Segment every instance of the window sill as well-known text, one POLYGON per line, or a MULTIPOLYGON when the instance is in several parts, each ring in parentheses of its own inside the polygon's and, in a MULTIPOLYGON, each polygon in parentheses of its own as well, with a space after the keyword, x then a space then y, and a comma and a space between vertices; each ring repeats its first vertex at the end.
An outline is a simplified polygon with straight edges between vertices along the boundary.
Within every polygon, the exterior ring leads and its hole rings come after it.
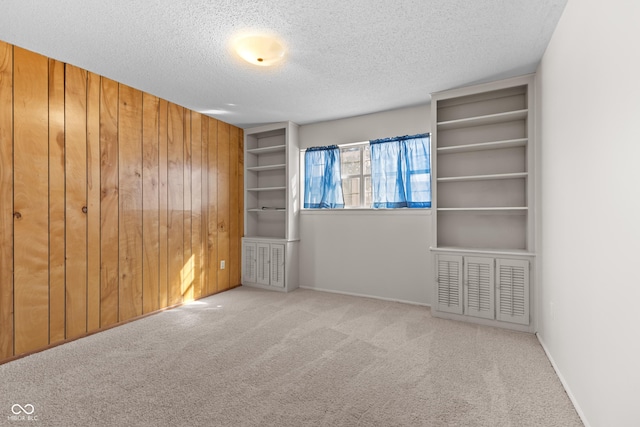
POLYGON ((346 209, 303 209, 299 212, 303 215, 330 215, 334 214, 343 215, 412 215, 430 216, 432 209, 430 208, 408 208, 386 209, 358 208, 350 208, 346 209))

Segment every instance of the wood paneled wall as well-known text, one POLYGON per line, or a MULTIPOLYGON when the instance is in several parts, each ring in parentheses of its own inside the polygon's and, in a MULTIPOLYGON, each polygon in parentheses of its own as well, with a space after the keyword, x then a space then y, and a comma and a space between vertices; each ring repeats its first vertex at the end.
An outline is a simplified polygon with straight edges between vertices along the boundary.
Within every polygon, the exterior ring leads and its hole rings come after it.
POLYGON ((242 234, 242 209, 243 133, 240 129, 79 68, 0 42, 0 361, 91 333, 154 311, 226 290, 240 284, 240 241, 242 234), (226 261, 226 269, 220 270, 220 261, 226 261))

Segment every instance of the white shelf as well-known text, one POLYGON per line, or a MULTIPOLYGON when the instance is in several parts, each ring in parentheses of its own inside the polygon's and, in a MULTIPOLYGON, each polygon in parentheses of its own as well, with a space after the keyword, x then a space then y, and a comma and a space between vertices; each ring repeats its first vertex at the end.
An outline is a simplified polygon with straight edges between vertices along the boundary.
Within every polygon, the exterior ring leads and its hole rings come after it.
POLYGON ((246 152, 250 154, 261 154, 277 152, 284 152, 286 149, 286 145, 277 145, 275 146, 266 147, 251 149, 247 149, 246 152))
POLYGON ((483 212, 519 211, 527 211, 529 207, 467 207, 463 208, 437 208, 438 211, 458 211, 463 212, 467 211, 472 212, 476 211, 483 212))
POLYGON ((464 253, 470 253, 491 255, 508 256, 521 256, 534 257, 537 255, 535 253, 520 249, 508 249, 500 250, 485 248, 473 248, 451 247, 430 247, 430 251, 437 252, 464 253))
POLYGON ((520 138, 522 139, 517 139, 498 141, 454 146, 437 148, 438 154, 448 154, 465 152, 469 152, 489 150, 500 149, 524 147, 527 145, 528 139, 526 138, 520 138))
POLYGON ((248 212, 286 212, 286 209, 284 208, 269 208, 265 209, 257 208, 250 208, 252 209, 247 209, 248 212))
POLYGON ((502 113, 474 117, 440 122, 437 123, 438 131, 452 129, 462 128, 487 125, 507 122, 512 121, 527 119, 528 109, 523 110, 519 110, 502 113))
POLYGON ((447 177, 437 178, 437 183, 450 182, 478 181, 491 180, 498 180, 511 179, 526 178, 529 174, 525 172, 520 173, 512 173, 500 174, 480 175, 464 176, 454 177, 447 177))
POLYGON ((286 187, 282 186, 283 187, 271 187, 253 188, 249 188, 245 190, 247 191, 255 192, 262 191, 271 191, 286 190, 286 187))
POLYGON ((297 240, 288 240, 284 238, 280 237, 267 236, 259 235, 246 235, 241 239, 246 240, 252 241, 273 242, 280 242, 284 243, 292 241, 299 241, 297 240))
POLYGON ((278 170, 282 170, 286 168, 286 164, 275 164, 273 165, 267 165, 261 166, 247 167, 246 169, 249 171, 253 171, 258 172, 263 171, 278 170))

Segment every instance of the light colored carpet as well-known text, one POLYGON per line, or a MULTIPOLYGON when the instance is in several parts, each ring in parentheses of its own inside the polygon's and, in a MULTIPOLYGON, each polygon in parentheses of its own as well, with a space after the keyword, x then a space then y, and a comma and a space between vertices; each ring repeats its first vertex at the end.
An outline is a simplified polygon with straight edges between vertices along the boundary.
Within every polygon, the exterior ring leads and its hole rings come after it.
POLYGON ((0 366, 0 425, 63 426, 537 426, 582 426, 579 419, 543 351, 533 335, 432 318, 428 308, 397 303, 305 290, 284 294, 241 287, 0 366), (38 419, 32 423, 17 405, 13 410, 21 414, 11 418, 13 405, 19 404, 38 419))

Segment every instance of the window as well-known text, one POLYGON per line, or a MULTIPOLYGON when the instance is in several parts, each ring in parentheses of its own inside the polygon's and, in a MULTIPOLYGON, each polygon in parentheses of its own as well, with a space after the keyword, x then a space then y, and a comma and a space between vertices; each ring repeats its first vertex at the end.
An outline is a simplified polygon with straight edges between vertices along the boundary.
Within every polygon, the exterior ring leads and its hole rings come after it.
POLYGON ((403 208, 431 208, 430 134, 415 135, 375 140, 338 146, 318 147, 307 149, 304 158, 305 180, 304 208, 390 209, 403 208))

